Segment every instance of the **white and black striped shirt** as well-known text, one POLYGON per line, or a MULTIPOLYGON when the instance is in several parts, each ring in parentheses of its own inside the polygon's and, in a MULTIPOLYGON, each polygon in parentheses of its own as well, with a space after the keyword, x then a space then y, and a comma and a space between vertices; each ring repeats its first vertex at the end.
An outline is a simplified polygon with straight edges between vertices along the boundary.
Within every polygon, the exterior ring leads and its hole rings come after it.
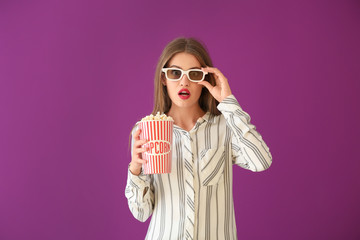
POLYGON ((196 122, 195 126, 188 132, 174 124, 171 174, 140 175, 135 177, 128 169, 128 178, 125 192, 130 210, 135 218, 143 222, 147 220, 151 214, 153 215, 145 239, 237 239, 236 227, 233 202, 233 176, 232 165, 236 164, 243 168, 256 172, 262 171, 270 167, 273 159, 268 147, 254 125, 250 123, 251 118, 241 107, 234 96, 230 95, 216 106, 222 114, 216 117, 208 112, 196 122))

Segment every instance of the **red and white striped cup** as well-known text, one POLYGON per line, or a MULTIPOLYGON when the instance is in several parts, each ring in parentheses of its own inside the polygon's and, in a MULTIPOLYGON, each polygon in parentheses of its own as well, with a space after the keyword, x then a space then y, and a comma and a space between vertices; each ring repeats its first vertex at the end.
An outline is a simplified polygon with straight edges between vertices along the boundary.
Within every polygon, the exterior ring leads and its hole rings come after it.
POLYGON ((143 174, 153 174, 170 173, 171 171, 172 148, 173 126, 173 120, 146 120, 139 123, 139 127, 141 130, 140 139, 145 139, 148 141, 145 145, 147 151, 142 153, 142 159, 147 160, 147 164, 143 164, 143 174))

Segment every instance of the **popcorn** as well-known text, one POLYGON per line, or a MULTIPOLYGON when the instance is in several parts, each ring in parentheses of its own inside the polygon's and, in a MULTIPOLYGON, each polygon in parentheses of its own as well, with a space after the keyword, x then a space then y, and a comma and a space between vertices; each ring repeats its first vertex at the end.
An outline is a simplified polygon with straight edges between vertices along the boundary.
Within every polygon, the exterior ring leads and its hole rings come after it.
POLYGON ((162 114, 159 113, 161 112, 157 112, 157 114, 155 116, 152 114, 145 117, 141 119, 141 121, 156 120, 174 121, 172 117, 170 116, 165 115, 164 113, 162 114))

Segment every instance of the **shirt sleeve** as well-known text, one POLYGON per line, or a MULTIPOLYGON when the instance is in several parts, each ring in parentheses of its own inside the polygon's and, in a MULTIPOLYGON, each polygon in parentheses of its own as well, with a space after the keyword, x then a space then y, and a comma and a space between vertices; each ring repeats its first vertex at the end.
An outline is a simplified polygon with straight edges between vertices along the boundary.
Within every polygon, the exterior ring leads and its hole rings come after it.
MULTIPOLYGON (((154 188, 152 182, 152 175, 143 174, 142 170, 138 176, 131 173, 129 168, 130 164, 129 163, 127 174, 127 182, 125 190, 125 195, 128 200, 129 209, 135 218, 142 222, 144 222, 149 218, 152 213, 154 204, 154 188)), ((134 141, 132 137, 131 150, 131 154, 132 152, 134 141)), ((139 128, 136 126, 133 131, 132 134, 139 128)))
POLYGON ((256 131, 256 126, 250 123, 251 117, 241 107, 234 95, 230 95, 223 100, 217 107, 221 112, 226 120, 228 126, 231 130, 232 134, 231 141, 231 145, 233 160, 233 164, 236 164, 243 168, 256 172, 264 171, 269 168, 272 163, 272 156, 267 146, 259 132, 256 131))

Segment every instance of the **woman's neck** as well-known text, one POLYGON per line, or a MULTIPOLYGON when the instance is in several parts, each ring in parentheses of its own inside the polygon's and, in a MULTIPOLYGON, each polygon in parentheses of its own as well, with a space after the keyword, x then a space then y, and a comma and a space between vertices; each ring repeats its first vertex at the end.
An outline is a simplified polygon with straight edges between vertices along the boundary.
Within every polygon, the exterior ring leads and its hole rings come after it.
POLYGON ((167 115, 172 117, 174 120, 174 124, 178 126, 187 131, 190 131, 194 126, 199 118, 205 115, 205 112, 201 109, 199 105, 197 105, 193 107, 186 108, 180 107, 182 108, 175 106, 177 105, 172 105, 167 115))

